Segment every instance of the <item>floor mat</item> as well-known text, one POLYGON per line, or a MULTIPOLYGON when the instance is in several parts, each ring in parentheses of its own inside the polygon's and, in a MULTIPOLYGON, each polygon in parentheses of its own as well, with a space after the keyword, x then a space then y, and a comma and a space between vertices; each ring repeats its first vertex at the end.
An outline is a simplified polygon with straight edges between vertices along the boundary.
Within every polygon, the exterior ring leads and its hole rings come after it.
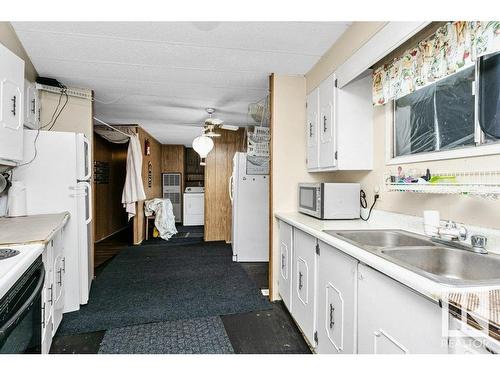
POLYGON ((130 247, 124 250, 112 260, 93 283, 89 303, 76 312, 66 314, 58 331, 60 335, 90 332, 147 323, 257 311, 271 308, 269 301, 260 294, 259 290, 240 264, 232 262, 232 254, 230 246, 224 243, 202 243, 204 244, 178 246, 174 247, 146 246, 130 247))
POLYGON ((230 354, 234 352, 220 317, 205 317, 192 319, 146 324, 112 329, 107 331, 100 346, 99 354, 230 354))

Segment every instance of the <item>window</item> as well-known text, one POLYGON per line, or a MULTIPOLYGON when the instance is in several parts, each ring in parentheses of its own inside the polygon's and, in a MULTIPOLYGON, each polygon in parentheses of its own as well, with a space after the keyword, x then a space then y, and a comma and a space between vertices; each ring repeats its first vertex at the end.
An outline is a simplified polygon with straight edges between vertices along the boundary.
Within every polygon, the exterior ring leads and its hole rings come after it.
POLYGON ((498 142, 500 138, 500 52, 480 58, 477 64, 442 79, 394 101, 393 144, 392 157, 396 157, 453 150, 470 147, 480 146, 486 143, 498 142), (476 74, 479 88, 475 90, 476 74))

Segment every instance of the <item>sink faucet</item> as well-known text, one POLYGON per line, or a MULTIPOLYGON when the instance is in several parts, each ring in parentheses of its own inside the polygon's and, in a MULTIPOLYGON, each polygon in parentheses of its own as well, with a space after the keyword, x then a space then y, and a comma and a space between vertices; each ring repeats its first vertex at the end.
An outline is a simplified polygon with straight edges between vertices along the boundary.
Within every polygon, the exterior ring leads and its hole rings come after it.
POLYGON ((438 227, 438 234, 440 238, 444 237, 449 239, 453 241, 457 241, 459 240, 463 241, 467 238, 468 230, 463 226, 459 226, 454 222, 450 220, 445 223, 444 227, 438 227))
POLYGON ((463 226, 459 226, 453 221, 450 220, 445 223, 444 227, 438 227, 438 236, 431 238, 432 241, 453 247, 481 254, 486 254, 488 253, 486 249, 487 239, 485 236, 476 234, 477 235, 471 235, 471 245, 459 241, 465 241, 467 237, 468 233, 467 229, 463 226))

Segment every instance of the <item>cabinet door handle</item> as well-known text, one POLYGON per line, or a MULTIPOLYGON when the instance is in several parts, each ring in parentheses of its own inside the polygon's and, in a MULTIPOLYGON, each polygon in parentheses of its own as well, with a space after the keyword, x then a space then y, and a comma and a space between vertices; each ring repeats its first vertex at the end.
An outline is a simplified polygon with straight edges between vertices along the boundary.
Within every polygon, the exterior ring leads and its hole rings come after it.
POLYGON ((65 272, 65 258, 63 258, 62 261, 63 267, 62 268, 62 272, 66 273, 65 272))
POLYGON ((11 98, 12 104, 12 108, 11 113, 14 115, 12 116, 16 116, 17 97, 14 95, 12 99, 11 98))
POLYGON ((53 286, 52 284, 49 288, 50 292, 50 299, 49 301, 52 306, 53 302, 53 286))
POLYGON ((323 129, 326 134, 327 131, 327 119, 325 115, 323 117, 323 129))
POLYGON ((335 323, 334 320, 334 313, 335 309, 331 303, 330 305, 330 310, 329 325, 330 329, 332 329, 335 323))
POLYGON ((62 268, 60 268, 57 272, 59 276, 59 280, 57 281, 58 285, 60 285, 61 287, 62 283, 62 268))
POLYGON ((312 134, 312 123, 309 123, 309 135, 312 139, 313 132, 312 134))
POLYGON ((42 320, 41 325, 42 323, 42 328, 45 328, 45 312, 46 306, 44 302, 42 305, 41 312, 42 320))
POLYGON ((32 99, 31 102, 31 110, 32 114, 35 114, 36 112, 36 104, 35 106, 36 102, 35 99, 32 99))
POLYGON ((282 256, 281 266, 284 271, 285 265, 285 255, 283 254, 282 254, 281 258, 282 256))
POLYGON ((301 290, 303 286, 302 279, 303 275, 300 271, 299 274, 299 283, 298 287, 300 291, 301 290))

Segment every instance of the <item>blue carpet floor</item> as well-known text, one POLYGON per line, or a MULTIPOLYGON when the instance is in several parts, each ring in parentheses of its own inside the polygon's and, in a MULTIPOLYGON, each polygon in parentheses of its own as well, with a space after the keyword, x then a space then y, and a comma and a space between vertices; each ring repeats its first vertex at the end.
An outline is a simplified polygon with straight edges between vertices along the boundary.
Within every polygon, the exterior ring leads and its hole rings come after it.
POLYGON ((224 243, 200 243, 202 244, 163 247, 159 246, 143 246, 126 248, 111 261, 93 283, 89 303, 76 312, 65 314, 57 334, 63 335, 97 331, 140 324, 231 314, 270 309, 271 305, 261 293, 240 264, 232 262, 232 254, 230 246, 224 243))

